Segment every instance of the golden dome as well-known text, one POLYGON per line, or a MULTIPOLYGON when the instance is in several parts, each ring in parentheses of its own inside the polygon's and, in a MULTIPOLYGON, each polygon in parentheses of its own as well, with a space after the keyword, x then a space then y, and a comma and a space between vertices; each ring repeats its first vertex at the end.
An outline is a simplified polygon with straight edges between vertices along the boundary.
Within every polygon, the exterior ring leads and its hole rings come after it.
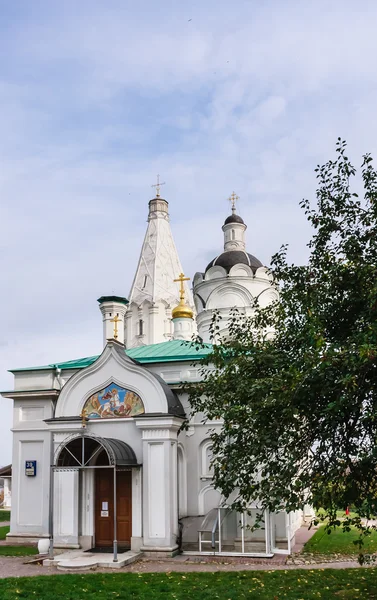
POLYGON ((193 312, 191 308, 187 305, 185 304, 184 299, 181 299, 179 304, 172 311, 172 318, 188 318, 192 319, 193 317, 193 312))
POLYGON ((180 301, 178 305, 172 311, 172 319, 177 318, 188 318, 193 319, 193 312, 191 308, 185 303, 185 298, 184 281, 189 281, 191 278, 186 278, 182 272, 178 279, 173 280, 176 282, 180 282, 180 301))

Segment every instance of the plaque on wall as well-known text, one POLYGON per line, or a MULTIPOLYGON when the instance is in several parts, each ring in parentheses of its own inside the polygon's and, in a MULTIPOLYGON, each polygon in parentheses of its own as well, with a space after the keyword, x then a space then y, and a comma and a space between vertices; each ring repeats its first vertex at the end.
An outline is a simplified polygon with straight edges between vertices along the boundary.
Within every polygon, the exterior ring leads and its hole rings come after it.
POLYGON ((33 461, 25 461, 25 475, 33 477, 36 476, 37 461, 35 460, 31 460, 33 461))

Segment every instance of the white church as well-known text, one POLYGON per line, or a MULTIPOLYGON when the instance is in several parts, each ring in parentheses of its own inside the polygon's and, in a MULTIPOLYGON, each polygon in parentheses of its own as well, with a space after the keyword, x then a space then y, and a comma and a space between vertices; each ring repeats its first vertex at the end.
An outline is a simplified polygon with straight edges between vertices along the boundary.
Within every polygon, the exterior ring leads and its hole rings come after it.
POLYGON ((224 239, 223 247, 208 265, 195 274, 191 291, 180 261, 170 227, 168 205, 157 186, 156 197, 149 202, 148 226, 129 297, 103 296, 98 300, 103 324, 103 350, 100 355, 49 365, 14 369, 14 390, 1 394, 14 401, 11 528, 6 541, 16 545, 52 538, 54 547, 143 552, 150 556, 172 556, 179 552, 200 554, 241 555, 270 557, 277 553, 289 553, 295 533, 305 515, 301 513, 265 513, 261 529, 253 530, 249 527, 259 510, 257 503, 250 506, 250 515, 238 514, 228 508, 227 501, 212 485, 210 427, 222 427, 220 422, 203 424, 201 414, 191 418, 188 429, 181 431, 181 426, 190 409, 183 384, 200 380, 198 361, 210 351, 209 328, 214 310, 220 310, 225 333, 230 310, 235 306, 249 315, 255 297, 264 306, 277 296, 266 267, 246 249, 245 235, 247 226, 236 212, 234 193, 232 214, 226 218, 222 228, 224 239), (207 344, 206 349, 198 350, 189 342, 196 331, 207 344))

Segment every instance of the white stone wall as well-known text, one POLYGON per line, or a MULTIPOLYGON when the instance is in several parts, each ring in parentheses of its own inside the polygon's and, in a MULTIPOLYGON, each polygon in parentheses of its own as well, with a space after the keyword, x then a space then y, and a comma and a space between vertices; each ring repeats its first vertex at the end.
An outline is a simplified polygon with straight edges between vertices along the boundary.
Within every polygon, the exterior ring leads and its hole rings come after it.
POLYGON ((47 397, 44 399, 14 400, 13 444, 12 469, 12 485, 13 491, 10 536, 29 537, 40 537, 48 535, 49 493, 51 449, 51 440, 50 433, 44 419, 51 417, 52 413, 52 399, 47 397), (37 461, 37 469, 35 478, 25 475, 25 462, 31 460, 37 461))
POLYGON ((254 275, 251 269, 248 265, 241 264, 233 266, 228 275, 224 267, 214 265, 205 274, 197 273, 194 278, 194 296, 197 314, 198 332, 205 342, 211 341, 209 337, 209 330, 215 310, 219 311, 221 316, 220 329, 220 335, 226 335, 230 313, 231 309, 236 307, 246 315, 251 315, 253 302, 257 299, 260 306, 264 307, 278 298, 278 292, 271 284, 271 277, 265 267, 260 267, 254 275))

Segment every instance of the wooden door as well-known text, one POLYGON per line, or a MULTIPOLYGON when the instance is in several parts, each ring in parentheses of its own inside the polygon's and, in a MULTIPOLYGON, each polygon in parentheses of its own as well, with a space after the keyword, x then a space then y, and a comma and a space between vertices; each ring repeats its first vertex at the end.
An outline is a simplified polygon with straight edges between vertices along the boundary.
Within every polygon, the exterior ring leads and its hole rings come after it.
MULTIPOLYGON (((105 547, 112 546, 114 537, 114 476, 113 469, 97 469, 96 474, 95 499, 95 539, 96 547, 105 547)), ((132 492, 131 471, 117 471, 117 536, 118 546, 126 548, 130 547, 130 543, 132 531, 132 492)))

